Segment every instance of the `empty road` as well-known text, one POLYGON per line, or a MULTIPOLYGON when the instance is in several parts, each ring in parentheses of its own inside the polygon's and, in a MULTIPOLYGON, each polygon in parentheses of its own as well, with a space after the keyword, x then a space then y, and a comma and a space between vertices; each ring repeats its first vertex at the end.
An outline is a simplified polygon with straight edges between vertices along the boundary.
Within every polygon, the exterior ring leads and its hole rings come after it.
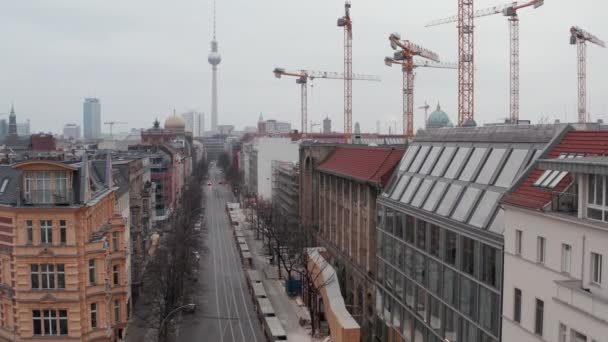
POLYGON ((201 263, 198 282, 194 286, 198 287, 194 298, 198 308, 194 315, 184 315, 178 331, 178 341, 209 341, 230 342, 234 341, 251 342, 266 342, 255 311, 250 293, 247 287, 244 273, 225 208, 226 201, 232 201, 232 195, 229 188, 225 185, 219 185, 219 181, 223 178, 218 168, 210 167, 209 171, 210 187, 205 182, 204 189, 206 200, 205 220, 207 229, 207 236, 203 240, 207 250, 201 256, 201 263))

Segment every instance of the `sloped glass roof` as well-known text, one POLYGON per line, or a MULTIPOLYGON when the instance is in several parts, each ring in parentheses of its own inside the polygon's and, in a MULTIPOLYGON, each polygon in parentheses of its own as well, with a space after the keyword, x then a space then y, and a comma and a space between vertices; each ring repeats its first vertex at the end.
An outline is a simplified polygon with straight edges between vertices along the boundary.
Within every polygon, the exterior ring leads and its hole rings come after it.
POLYGON ((544 146, 538 143, 520 143, 516 141, 510 142, 493 143, 486 140, 485 142, 447 141, 428 141, 414 142, 405 154, 395 176, 394 185, 388 188, 384 196, 408 206, 420 209, 439 216, 469 225, 474 228, 489 230, 500 233, 502 229, 502 213, 498 205, 503 194, 532 160, 540 155, 538 151, 544 146))

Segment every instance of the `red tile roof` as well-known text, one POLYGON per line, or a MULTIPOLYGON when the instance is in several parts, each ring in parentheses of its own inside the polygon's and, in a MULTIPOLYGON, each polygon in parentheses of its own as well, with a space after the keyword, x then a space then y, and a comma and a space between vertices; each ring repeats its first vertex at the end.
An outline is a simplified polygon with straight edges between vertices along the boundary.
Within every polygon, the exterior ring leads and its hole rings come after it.
MULTIPOLYGON (((547 189, 536 187, 533 185, 544 172, 542 169, 537 168, 528 174, 525 180, 519 184, 517 188, 503 198, 503 203, 515 205, 539 210, 542 209, 551 202, 554 193, 561 193, 572 183, 572 177, 568 175, 553 189, 547 189)), ((557 158, 562 154, 575 153, 590 156, 608 155, 608 131, 570 131, 550 153, 545 159, 553 159, 557 158)))
POLYGON ((318 170, 344 176, 366 182, 372 182, 382 187, 387 183, 393 171, 403 156, 404 149, 396 148, 360 147, 336 147, 332 153, 319 165, 318 170))

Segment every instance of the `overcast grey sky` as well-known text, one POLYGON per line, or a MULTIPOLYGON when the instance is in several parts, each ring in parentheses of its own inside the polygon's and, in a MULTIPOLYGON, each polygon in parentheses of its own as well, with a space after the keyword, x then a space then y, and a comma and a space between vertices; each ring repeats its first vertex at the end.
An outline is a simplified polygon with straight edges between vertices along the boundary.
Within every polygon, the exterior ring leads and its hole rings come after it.
MULTIPOLYGON (((20 120, 31 119, 33 131, 59 131, 66 122, 82 123, 82 102, 84 97, 99 97, 102 102, 102 120, 129 121, 128 127, 149 127, 156 116, 163 120, 175 108, 179 113, 193 108, 207 113, 206 124, 209 128, 210 88, 210 67, 206 60, 211 38, 211 0, 3 0, 0 6, 0 113, 7 112, 13 100, 20 120)), ((218 0, 218 41, 223 60, 219 67, 219 120, 221 124, 254 125, 261 111, 266 118, 286 119, 299 129, 299 89, 292 78, 276 80, 271 73, 275 66, 296 69, 343 71, 343 31, 336 26, 336 19, 343 14, 343 0, 218 0)), ((361 122, 363 130, 375 130, 377 120, 381 120, 383 131, 390 120, 397 120, 401 131, 401 73, 399 67, 387 68, 382 58, 391 53, 387 38, 391 32, 400 32, 402 36, 437 52, 444 61, 457 61, 457 33, 455 23, 426 29, 426 21, 456 14, 457 0, 408 1, 402 0, 353 0, 354 40, 353 44, 354 72, 381 75, 382 82, 355 82, 353 120, 361 122)), ((544 7, 520 11, 521 117, 535 121, 542 117, 572 121, 576 120, 576 48, 569 45, 569 26, 579 25, 602 38, 608 39, 608 2, 596 0, 546 0, 544 7)), ((496 15, 476 20, 476 120, 482 123, 508 117, 509 103, 509 35, 507 19, 496 15)), ((457 70, 418 69, 416 78, 415 103, 419 107, 426 100, 434 107, 439 100, 454 122, 457 115, 457 70)), ((608 50, 589 45, 588 52, 588 99, 593 119, 602 118, 607 121, 608 106, 608 50)), ((329 114, 337 131, 343 128, 343 81, 318 80, 309 96, 309 118, 317 123, 329 114)), ((476 0, 477 9, 500 3, 488 0, 476 0)), ((416 110, 416 126, 422 125, 423 111, 416 110)))

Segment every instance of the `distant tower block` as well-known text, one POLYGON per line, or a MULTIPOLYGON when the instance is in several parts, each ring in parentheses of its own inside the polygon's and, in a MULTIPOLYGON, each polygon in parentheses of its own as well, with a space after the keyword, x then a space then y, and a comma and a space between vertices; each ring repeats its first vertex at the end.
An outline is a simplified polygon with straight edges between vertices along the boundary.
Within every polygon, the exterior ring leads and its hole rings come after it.
POLYGON ((211 51, 208 56, 208 61, 212 66, 212 101, 211 110, 211 128, 212 132, 217 133, 218 117, 217 82, 217 67, 221 61, 221 56, 218 51, 218 43, 216 39, 216 17, 215 2, 214 0, 213 9, 213 39, 211 42, 211 51))
POLYGON ((331 119, 328 118, 330 117, 326 117, 323 121, 323 133, 327 134, 332 132, 331 119))

